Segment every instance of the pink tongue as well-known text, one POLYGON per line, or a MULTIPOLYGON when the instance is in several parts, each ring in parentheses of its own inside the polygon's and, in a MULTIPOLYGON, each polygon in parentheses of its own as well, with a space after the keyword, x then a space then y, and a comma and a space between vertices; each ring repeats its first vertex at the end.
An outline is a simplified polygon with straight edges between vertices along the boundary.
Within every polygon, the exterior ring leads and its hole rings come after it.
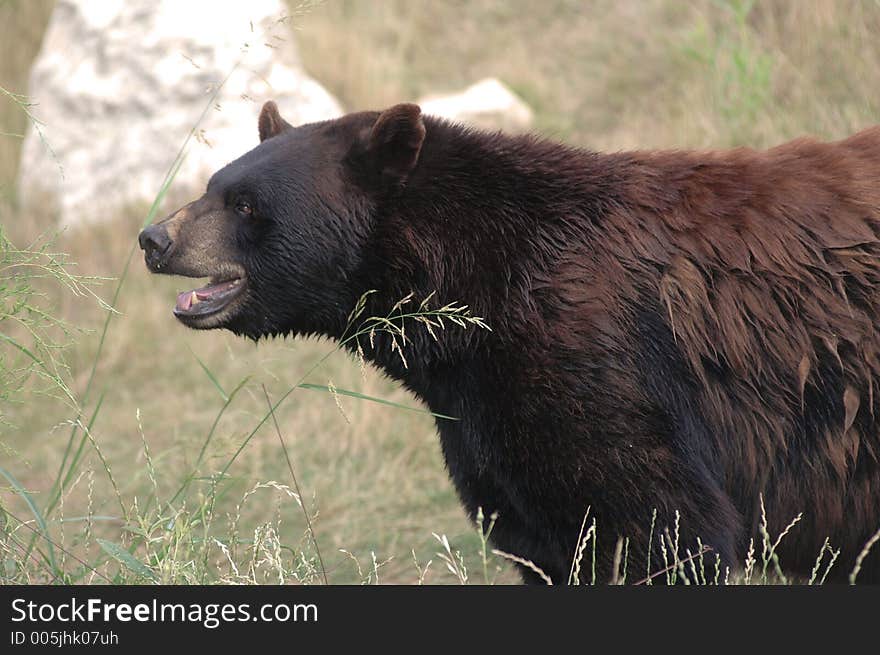
POLYGON ((192 304, 192 291, 185 291, 178 294, 176 304, 177 309, 187 311, 191 308, 192 304))
POLYGON ((209 299, 218 293, 226 290, 232 287, 236 282, 230 281, 204 287, 199 289, 182 292, 178 294, 176 303, 177 309, 185 311, 190 310, 193 304, 193 293, 199 301, 203 301, 209 299))

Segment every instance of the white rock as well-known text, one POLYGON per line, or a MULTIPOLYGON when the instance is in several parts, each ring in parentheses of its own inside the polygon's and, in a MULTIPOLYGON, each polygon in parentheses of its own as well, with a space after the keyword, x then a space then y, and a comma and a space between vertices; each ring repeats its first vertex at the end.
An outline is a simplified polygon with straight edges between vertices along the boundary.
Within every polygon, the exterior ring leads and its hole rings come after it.
POLYGON ((502 129, 516 131, 525 131, 532 125, 533 113, 525 103, 500 81, 494 78, 487 78, 456 94, 426 97, 418 101, 424 113, 486 129, 502 129))
POLYGON ((258 144, 257 119, 262 102, 274 98, 286 120, 294 125, 329 119, 343 113, 338 102, 302 70, 281 0, 58 0, 40 52, 32 70, 29 94, 46 143, 32 128, 24 143, 19 178, 20 196, 24 205, 45 191, 56 201, 62 224, 110 218, 123 204, 153 200, 179 149, 206 107, 210 107, 188 147, 187 155, 171 188, 178 196, 201 190, 213 172, 258 144), (213 103, 210 97, 226 79, 213 103))

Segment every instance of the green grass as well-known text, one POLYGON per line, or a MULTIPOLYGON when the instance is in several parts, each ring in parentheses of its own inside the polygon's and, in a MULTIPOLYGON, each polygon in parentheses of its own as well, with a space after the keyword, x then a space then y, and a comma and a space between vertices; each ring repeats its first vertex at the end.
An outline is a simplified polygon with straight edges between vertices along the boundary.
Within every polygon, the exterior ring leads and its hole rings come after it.
MULTIPOLYGON (((442 463, 432 418, 412 396, 325 340, 277 340, 256 346, 227 334, 189 332, 170 316, 177 281, 149 276, 133 255, 139 226, 191 199, 177 196, 171 172, 152 206, 129 207, 117 221, 54 235, 52 210, 23 215, 16 208, 13 189, 21 140, 7 135, 0 138, 0 232, 8 268, 0 264, 0 298, 39 329, 3 327, 0 390, 0 582, 214 583, 218 582, 397 583, 517 582, 509 554, 494 554, 486 542, 491 516, 472 526, 461 509, 442 463), (28 257, 52 274, 42 278, 27 273, 28 257)), ((326 2, 298 12, 293 25, 305 66, 351 109, 379 107, 432 92, 456 89, 487 75, 499 76, 534 106, 538 131, 592 148, 766 146, 805 133, 836 138, 878 121, 880 74, 880 6, 875 2, 816 0, 784 2, 650 0, 528 3, 468 2, 420 3, 326 2)), ((0 133, 21 134, 28 124, 20 99, 52 2, 0 2, 0 18, 11 27, 0 45, 0 87, 14 95, 0 97, 0 133)), ((725 583, 727 573, 713 569, 712 553, 686 552, 670 540, 665 560, 645 572, 625 571, 627 545, 622 542, 616 581, 725 583)), ((735 582, 784 582, 784 565, 774 559, 777 537, 764 530, 735 582)), ((600 528, 585 520, 583 539, 572 565, 592 574, 591 551, 600 528)), ((812 582, 821 582, 834 553, 832 545, 820 552, 812 582)))

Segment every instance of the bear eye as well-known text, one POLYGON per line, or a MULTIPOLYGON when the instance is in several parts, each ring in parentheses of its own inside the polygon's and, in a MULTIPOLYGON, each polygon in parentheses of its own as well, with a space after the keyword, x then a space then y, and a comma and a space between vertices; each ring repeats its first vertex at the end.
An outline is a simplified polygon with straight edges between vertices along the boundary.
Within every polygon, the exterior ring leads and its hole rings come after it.
POLYGON ((237 200, 235 207, 236 212, 237 212, 243 216, 249 217, 253 215, 253 208, 251 204, 245 200, 237 200))

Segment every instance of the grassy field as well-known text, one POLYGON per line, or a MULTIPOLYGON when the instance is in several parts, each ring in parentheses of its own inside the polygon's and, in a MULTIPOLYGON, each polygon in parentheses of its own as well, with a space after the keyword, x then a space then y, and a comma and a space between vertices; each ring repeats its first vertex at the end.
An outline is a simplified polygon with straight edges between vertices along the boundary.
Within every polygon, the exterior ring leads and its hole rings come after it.
MULTIPOLYGON (((431 416, 348 397, 297 388, 277 410, 278 431, 267 417, 267 399, 278 399, 328 353, 333 353, 307 379, 418 408, 418 402, 372 369, 365 370, 326 341, 287 340, 255 345, 225 334, 189 332, 170 316, 177 282, 149 277, 138 257, 122 279, 135 237, 150 208, 132 206, 115 221, 58 235, 51 248, 68 253, 78 275, 105 278, 88 286, 108 303, 120 288, 112 320, 97 299, 50 280, 37 280, 30 303, 65 320, 69 332, 48 325, 45 334, 66 347, 47 351, 67 365, 57 370, 71 398, 37 370, 26 385, 0 398, 0 505, 8 513, 0 523, 0 580, 7 582, 102 582, 323 581, 322 567, 331 583, 383 582, 438 583, 469 581, 515 582, 519 579, 508 563, 492 555, 484 560, 481 536, 461 510, 443 466, 431 416), (292 462, 307 513, 299 506, 279 432, 292 462), (434 534, 448 536, 449 550, 434 534)), ((642 0, 579 2, 328 2, 297 8, 293 27, 306 68, 350 109, 375 108, 435 91, 454 90, 489 74, 505 81, 535 108, 538 132, 590 148, 766 146, 806 133, 834 139, 876 122, 880 116, 880 3, 871 0, 711 1, 642 0)), ((22 94, 52 2, 0 2, 0 20, 8 27, 0 47, 0 88, 22 94)), ((23 214, 14 207, 14 184, 20 140, 0 135, 0 226, 20 248, 53 225, 52 215, 23 214)), ((0 95, 0 132, 21 134, 27 118, 11 99, 0 95)), ((25 355, 1 345, 3 371, 19 368, 25 355)), ((171 187, 160 216, 184 201, 171 187)), ((0 267, 6 289, 16 268, 0 267)))

